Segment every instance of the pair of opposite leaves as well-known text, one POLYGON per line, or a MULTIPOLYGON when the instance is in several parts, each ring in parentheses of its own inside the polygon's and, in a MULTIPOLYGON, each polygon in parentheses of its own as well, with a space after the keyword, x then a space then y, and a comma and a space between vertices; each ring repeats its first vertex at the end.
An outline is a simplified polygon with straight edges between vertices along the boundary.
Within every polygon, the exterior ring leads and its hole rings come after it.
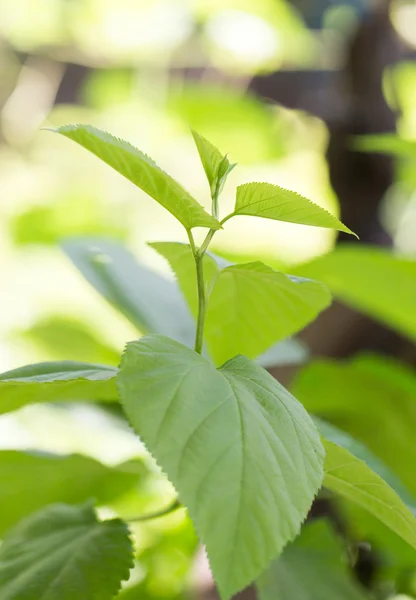
MULTIPOLYGON (((205 330, 206 343, 210 354, 217 365, 240 352, 254 359, 276 342, 300 330, 317 316, 318 312, 329 306, 330 296, 326 288, 320 283, 279 273, 260 262, 228 266, 220 270, 212 258, 206 255, 204 261, 207 288, 212 283, 205 330)), ((148 157, 126 142, 89 126, 75 125, 58 128, 58 132, 78 143, 96 155, 156 200, 176 217, 188 230, 197 226, 220 228, 221 224, 207 213, 178 183, 165 173, 148 157)), ((337 218, 298 194, 267 183, 250 183, 238 187, 234 212, 223 219, 222 224, 233 215, 248 215, 349 231, 337 218)), ((153 245, 171 264, 192 312, 196 316, 196 288, 194 259, 188 246, 167 242, 153 245)), ((213 194, 218 194, 233 165, 212 144, 194 132, 194 138, 213 194)))

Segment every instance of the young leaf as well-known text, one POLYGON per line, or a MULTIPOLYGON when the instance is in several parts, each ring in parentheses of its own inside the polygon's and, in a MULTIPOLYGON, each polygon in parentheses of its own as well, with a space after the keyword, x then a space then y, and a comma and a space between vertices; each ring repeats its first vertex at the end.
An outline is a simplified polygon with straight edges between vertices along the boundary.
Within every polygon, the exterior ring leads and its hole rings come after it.
POLYGON ((416 549, 416 518, 393 490, 381 477, 374 472, 362 461, 343 448, 323 439, 326 456, 325 467, 324 487, 365 509, 381 521, 389 528, 416 549))
POLYGON ((397 474, 410 491, 416 494, 416 484, 414 474, 414 466, 416 462, 416 450, 414 438, 416 427, 415 401, 416 397, 416 377, 414 370, 392 359, 374 355, 359 355, 347 361, 319 360, 313 362, 297 374, 292 386, 293 393, 303 404, 307 410, 322 417, 361 441, 397 474))
POLYGON ((58 502, 77 504, 94 497, 98 504, 106 503, 135 488, 144 472, 143 462, 133 461, 117 467, 109 467, 89 457, 77 454, 69 455, 16 451, 12 451, 0 451, 0 480, 2 484, 0 488, 0 536, 22 518, 46 505, 58 502))
POLYGON ((155 332, 164 334, 189 346, 193 345, 195 334, 195 324, 176 284, 153 272, 137 262, 132 254, 122 246, 116 243, 94 238, 80 238, 64 241, 63 248, 71 260, 93 287, 143 333, 155 332))
POLYGON ((235 208, 231 216, 244 215, 255 216, 305 225, 334 229, 355 235, 352 231, 329 212, 302 196, 294 192, 269 183, 254 183, 241 184, 237 189, 237 194, 235 208))
POLYGON ((79 600, 111 600, 120 588, 121 582, 129 578, 129 570, 133 565, 132 547, 127 526, 123 521, 117 519, 99 522, 90 505, 72 506, 57 504, 48 507, 28 517, 11 530, 0 547, 0 597, 4 600, 79 600))
MULTIPOLYGON (((260 262, 226 266, 221 268, 212 255, 204 255, 204 270, 208 303, 205 327, 205 338, 208 351, 217 365, 240 353, 252 358, 256 358, 275 344, 300 330, 316 318, 317 314, 331 303, 327 288, 318 282, 291 276, 278 272, 260 262)), ((189 245, 166 242, 158 242, 150 245, 167 259, 178 278, 179 284, 194 316, 197 316, 197 295, 194 260, 189 245)))
POLYGON ((341 245, 332 252, 297 268, 295 273, 305 277, 315 278, 325 283, 338 299, 357 310, 361 311, 397 330, 407 337, 416 340, 416 259, 408 257, 400 256, 391 252, 371 246, 359 246, 341 245))
POLYGON ((114 367, 69 361, 39 363, 22 367, 0 374, 0 414, 16 410, 29 404, 50 402, 101 401, 113 401, 118 399, 115 378, 118 369, 114 367))
POLYGON ((342 543, 326 520, 322 519, 305 524, 299 537, 285 549, 281 557, 272 563, 268 570, 256 582, 258 600, 363 600, 370 598, 354 579, 346 563, 346 551, 342 543))
POLYGON ((212 197, 216 196, 221 192, 228 175, 236 165, 230 163, 227 157, 222 155, 217 148, 202 136, 193 130, 192 134, 200 156, 210 187, 211 195, 212 197))
POLYGON ((79 124, 59 127, 55 131, 73 140, 94 154, 154 199, 179 220, 186 229, 197 227, 206 227, 214 229, 222 228, 219 222, 208 214, 196 200, 176 181, 156 165, 154 161, 129 143, 91 126, 79 124))
POLYGON ((229 361, 218 370, 202 356, 174 341, 159 335, 150 335, 127 345, 117 382, 124 408, 134 428, 177 489, 207 550, 212 570, 223 598, 228 598, 254 580, 296 535, 320 486, 322 477, 323 452, 315 426, 301 405, 266 371, 245 357, 239 356, 229 361))

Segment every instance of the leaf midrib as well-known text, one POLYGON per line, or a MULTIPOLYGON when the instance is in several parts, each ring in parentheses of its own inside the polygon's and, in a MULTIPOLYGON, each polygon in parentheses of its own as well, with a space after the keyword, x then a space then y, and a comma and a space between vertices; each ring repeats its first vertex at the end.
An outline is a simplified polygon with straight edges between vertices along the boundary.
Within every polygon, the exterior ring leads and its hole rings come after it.
MULTIPOLYGON (((296 196, 296 198, 307 203, 313 207, 323 211, 325 214, 335 221, 338 221, 338 219, 328 211, 324 208, 318 205, 307 198, 297 193, 286 189, 281 187, 282 192, 287 192, 296 196)), ((235 216, 236 215, 240 214, 240 211, 250 207, 255 206, 264 202, 272 201, 276 198, 278 198, 278 194, 274 194, 276 195, 269 196, 256 201, 241 205, 239 208, 234 211, 235 216)), ((278 206, 283 206, 291 204, 291 200, 283 200, 278 206)), ((305 210, 306 207, 301 207, 290 212, 296 212, 300 210, 305 210)), ((272 209, 276 207, 269 207, 264 211, 272 209)), ((251 216, 257 216, 255 215, 248 215, 251 216)))

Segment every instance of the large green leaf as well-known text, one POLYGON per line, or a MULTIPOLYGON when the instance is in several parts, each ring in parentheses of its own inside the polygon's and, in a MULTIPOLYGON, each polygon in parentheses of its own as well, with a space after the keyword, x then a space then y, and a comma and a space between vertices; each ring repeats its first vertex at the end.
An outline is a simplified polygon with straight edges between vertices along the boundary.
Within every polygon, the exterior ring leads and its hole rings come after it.
MULTIPOLYGON (((240 353, 252 358, 256 358, 276 343, 297 332, 315 319, 319 312, 330 304, 330 295, 325 286, 318 282, 291 276, 278 272, 258 261, 245 264, 231 265, 220 259, 216 259, 211 255, 204 255, 204 271, 208 303, 205 327, 205 338, 208 351, 217 365, 240 353)), ((178 278, 179 284, 194 316, 197 314, 197 295, 194 260, 189 245, 166 242, 158 242, 151 245, 167 259, 178 278)))
POLYGON ((323 439, 326 456, 325 461, 325 468, 324 487, 365 509, 377 518, 414 548, 416 548, 416 518, 410 510, 388 484, 368 466, 345 449, 333 443, 323 439))
POLYGON ((151 271, 136 261, 132 254, 120 245, 116 243, 93 238, 79 238, 66 241, 62 246, 75 265, 89 282, 118 310, 123 314, 143 333, 157 332, 162 333, 187 345, 192 345, 195 335, 195 326, 177 286, 163 277, 151 271))
POLYGON ((389 467, 393 470, 408 488, 412 492, 416 495, 416 483, 414 475, 414 467, 416 460, 415 432, 416 428, 416 376, 413 370, 389 358, 372 355, 363 355, 344 362, 329 360, 320 360, 313 362, 298 373, 291 388, 294 394, 303 404, 308 411, 320 416, 360 440, 389 467))
POLYGON ((126 412, 135 429, 176 488, 206 546, 212 570, 223 598, 229 597, 258 577, 268 564, 298 532, 322 480, 323 452, 315 426, 301 405, 266 371, 245 357, 239 356, 229 361, 218 370, 203 357, 174 341, 159 335, 150 335, 128 345, 122 360, 118 381, 119 392, 126 412))
POLYGON ((125 523, 118 519, 99 522, 90 505, 72 506, 57 504, 29 516, 10 531, 0 548, 0 597, 5 600, 111 600, 120 588, 121 582, 129 577, 129 570, 132 566, 132 548, 128 529, 125 523))
POLYGON ((109 467, 89 457, 76 454, 70 455, 61 455, 16 451, 0 451, 0 535, 24 517, 45 505, 60 502, 71 504, 77 504, 94 497, 99 504, 106 503, 136 487, 144 470, 143 464, 136 460, 117 467, 109 467))
POLYGON ((353 234, 353 232, 329 212, 302 196, 294 192, 269 183, 260 183, 254 182, 241 185, 237 188, 236 204, 232 216, 244 215, 261 217, 294 223, 321 227, 334 229, 353 234))
POLYGON ((336 297, 350 306, 386 323, 390 327, 394 328, 416 341, 416 260, 406 257, 402 257, 385 250, 369 247, 344 244, 339 246, 331 253, 316 259, 309 263, 297 268, 295 272, 302 276, 315 278, 325 283, 336 297))
POLYGON ((357 150, 374 153, 390 154, 405 158, 410 158, 416 160, 416 140, 404 139, 395 134, 378 134, 361 136, 357 136, 353 139, 354 147, 357 150))
POLYGON ((58 362, 46 362, 29 365, 0 374, 0 414, 16 410, 28 404, 65 401, 69 402, 84 401, 113 401, 118 399, 115 378, 117 371, 115 367, 70 361, 62 361, 58 362))
POLYGON ((272 563, 268 570, 260 577, 256 584, 258 600, 364 600, 368 597, 366 593, 353 578, 346 563, 346 552, 341 541, 326 520, 321 519, 308 524, 304 527, 299 537, 285 549, 281 557, 272 563))
POLYGON ((230 163, 227 157, 222 155, 217 148, 197 132, 193 131, 192 133, 210 186, 211 195, 216 196, 221 192, 228 174, 236 165, 230 163))
POLYGON ((218 230, 221 226, 218 221, 208 214, 196 200, 177 182, 156 165, 153 160, 129 143, 100 130, 88 125, 68 125, 57 128, 55 131, 73 140, 94 154, 145 192, 165 208, 183 224, 185 228, 190 229, 194 227, 207 227, 218 230))

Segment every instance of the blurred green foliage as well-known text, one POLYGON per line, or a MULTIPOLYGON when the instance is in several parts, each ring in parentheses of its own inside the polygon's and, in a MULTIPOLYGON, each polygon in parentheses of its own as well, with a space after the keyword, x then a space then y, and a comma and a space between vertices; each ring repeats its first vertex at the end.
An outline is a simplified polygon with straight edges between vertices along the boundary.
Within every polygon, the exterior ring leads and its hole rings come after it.
MULTIPOLYGON (((146 244, 144 240, 185 239, 175 223, 136 189, 75 147, 62 143, 39 127, 74 122, 90 122, 140 144, 179 180, 186 181, 191 193, 209 207, 208 189, 188 132, 192 125, 240 164, 225 189, 222 207, 224 214, 235 204, 229 189, 250 179, 266 180, 297 191, 336 213, 338 203, 330 187, 324 155, 328 136, 325 125, 317 118, 262 102, 246 92, 252 75, 277 69, 338 68, 346 21, 327 11, 322 20, 329 30, 310 32, 296 9, 286 0, 223 0, 173 1, 147 0, 2 0, 0 9, 0 265, 3 283, 0 301, 0 371, 32 361, 69 359, 116 365, 125 342, 137 336, 137 331, 85 285, 57 247, 66 238, 79 236, 104 238, 127 244, 145 266, 171 278, 168 268, 146 244)), ((303 230, 289 224, 269 225, 250 219, 238 222, 217 237, 216 250, 231 260, 268 259, 271 264, 299 263, 298 272, 325 282, 337 298, 392 327, 414 340, 416 335, 415 284, 416 172, 412 156, 397 160, 396 181, 384 199, 381 217, 401 256, 365 248, 341 249, 321 258, 321 254, 331 250, 335 239, 331 232, 303 230)), ((299 376, 293 388, 307 407, 357 438, 393 469, 414 495, 414 373, 380 358, 359 357, 347 362, 312 362, 299 376)), ((0 446, 8 448, 30 448, 39 442, 39 418, 43 449, 61 453, 63 443, 76 453, 81 445, 104 464, 87 457, 15 454, 29 475, 20 478, 29 485, 31 478, 47 481, 54 490, 42 489, 42 501, 67 500, 69 491, 75 503, 90 497, 93 474, 118 472, 117 464, 144 454, 120 419, 97 408, 93 414, 69 407, 58 410, 34 407, 0 420, 0 446), (83 461, 82 469, 77 465, 77 486, 60 479, 59 465, 66 461, 83 461), (70 431, 78 423, 77 436, 70 431)), ((119 596, 125 600, 178 600, 187 596, 197 548, 197 538, 187 516, 182 512, 135 528, 138 561, 130 584, 119 596)), ((387 595, 400 592, 416 596, 414 552, 367 513, 342 502, 351 539, 372 541, 382 559, 375 593, 387 595)), ((146 463, 146 478, 129 474, 117 498, 103 497, 104 509, 128 516, 164 504, 171 493, 155 466, 146 463), (133 478, 139 489, 128 489, 133 478)), ((402 140, 416 139, 416 65, 409 60, 391 68, 385 76, 385 94, 392 107, 401 111, 399 129, 402 140)), ((334 533, 322 530, 322 546, 342 565, 334 533)), ((2 468, 0 455, 0 477, 8 483, 22 473, 9 462, 2 468)), ((290 550, 285 560, 298 561, 298 550, 309 550, 306 537, 290 550)), ((35 495, 28 504, 19 497, 14 510, 30 510, 40 505, 35 495)), ((130 291, 140 289, 138 275, 126 273, 130 291)), ((340 577, 347 577, 340 565, 340 577)))

